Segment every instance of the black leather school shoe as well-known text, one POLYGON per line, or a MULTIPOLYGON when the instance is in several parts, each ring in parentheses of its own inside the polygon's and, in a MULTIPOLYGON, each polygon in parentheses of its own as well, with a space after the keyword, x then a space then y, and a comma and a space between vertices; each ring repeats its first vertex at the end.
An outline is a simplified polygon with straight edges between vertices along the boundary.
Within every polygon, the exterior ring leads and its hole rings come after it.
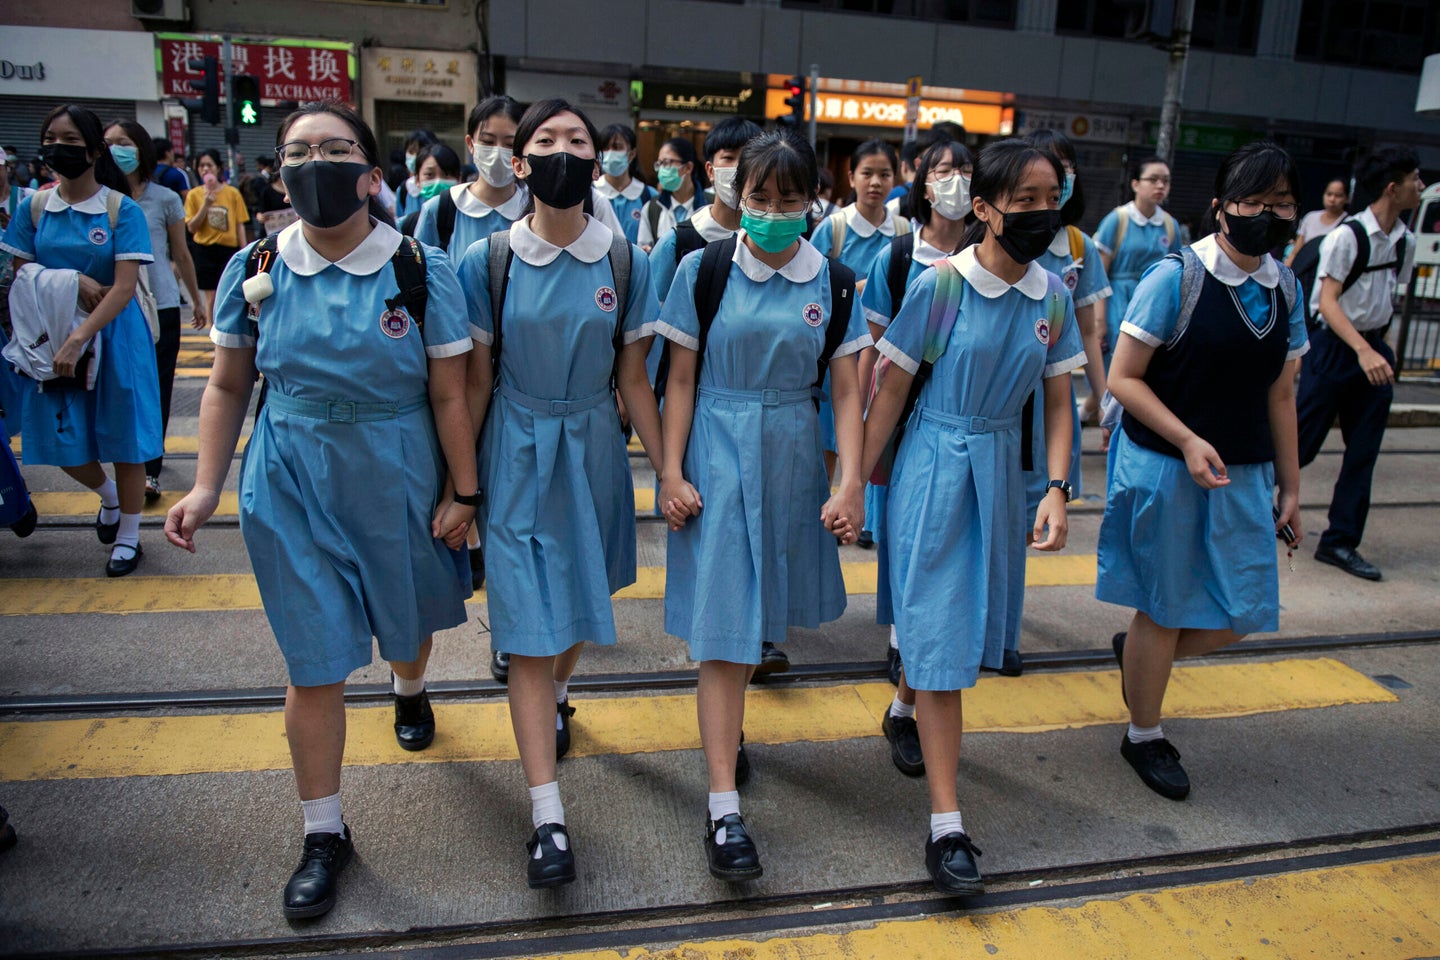
POLYGON ((888 678, 893 685, 898 687, 900 681, 903 664, 900 652, 897 647, 887 647, 888 678))
POLYGON ((745 785, 750 778, 752 770, 750 761, 744 747, 744 735, 742 730, 740 744, 738 749, 735 773, 735 783, 737 789, 745 785))
POLYGON ((283 899, 283 912, 287 919, 301 919, 317 917, 329 912, 336 904, 338 889, 338 876, 353 856, 353 839, 348 826, 344 826, 344 834, 316 833, 306 835, 301 862, 286 884, 283 899))
POLYGON ((1180 754, 1168 740, 1164 738, 1136 743, 1130 740, 1127 733, 1122 740, 1121 754, 1134 769, 1146 786, 1167 799, 1178 801, 1185 800, 1190 790, 1190 782, 1188 776, 1179 762, 1180 754))
POLYGON ((557 716, 559 721, 556 732, 556 757, 557 761, 567 754, 571 746, 570 718, 576 713, 576 708, 570 706, 567 699, 557 704, 557 716))
POLYGON ((790 667, 790 662, 787 655, 775 644, 765 640, 762 644, 761 662, 755 668, 753 676, 759 677, 770 674, 788 671, 790 667))
POLYGON ((490 671, 494 679, 501 684, 507 684, 510 661, 510 653, 492 649, 492 654, 490 662, 490 671))
POLYGON ((38 511, 32 500, 25 514, 10 527, 11 531, 19 538, 26 538, 32 534, 38 524, 38 511))
POLYGON ((118 520, 112 524, 106 524, 101 521, 102 510, 97 510, 95 525, 97 538, 101 544, 111 545, 115 543, 120 525, 118 520))
POLYGON ((1005 649, 1002 655, 1002 664, 998 671, 999 675, 1009 677, 1017 677, 1023 674, 1023 659, 1017 650, 1005 649))
POLYGON ((746 828, 740 814, 728 814, 717 821, 707 821, 707 830, 705 840, 709 872, 715 878, 732 882, 741 882, 759 878, 763 873, 756 847, 746 828), (723 844, 715 842, 721 827, 726 832, 723 844))
POLYGON ((888 710, 882 722, 882 731, 890 745, 893 763, 899 771, 908 776, 915 777, 923 776, 925 771, 924 759, 915 718, 893 716, 888 710))
POLYGON ((976 896, 984 893, 984 885, 975 860, 982 853, 965 833, 957 832, 942 836, 938 840, 926 838, 926 868, 936 889, 943 893, 961 896, 976 896))
POLYGON ((527 883, 530 888, 537 889, 560 886, 573 882, 576 878, 574 855, 565 825, 556 823, 546 823, 537 828, 526 846, 528 856, 527 867, 527 883), (565 848, 561 849, 554 839, 557 835, 565 839, 565 848), (538 847, 541 853, 541 857, 534 856, 538 847))
POLYGON ((393 695, 395 711, 394 729, 398 744, 404 749, 410 751, 425 750, 433 741, 436 729, 434 714, 428 698, 428 691, 424 690, 418 695, 408 696, 393 695))
POLYGON ((143 550, 138 543, 134 549, 134 555, 128 559, 115 558, 113 554, 106 567, 106 575, 111 578, 122 577, 134 572, 140 564, 143 554, 143 550))

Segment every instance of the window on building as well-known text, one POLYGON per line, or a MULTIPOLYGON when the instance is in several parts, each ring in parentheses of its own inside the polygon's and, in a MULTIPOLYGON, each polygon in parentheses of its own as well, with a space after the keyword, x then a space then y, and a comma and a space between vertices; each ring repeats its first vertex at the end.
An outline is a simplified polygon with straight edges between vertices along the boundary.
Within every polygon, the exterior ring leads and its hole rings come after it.
MULTIPOLYGON (((1260 16, 1261 0, 1195 0, 1191 42, 1194 47, 1222 52, 1253 54, 1256 48, 1260 16)), ((1067 0, 1057 4, 1056 33, 1118 39, 1124 39, 1136 30, 1145 12, 1146 3, 1135 0, 1067 0)))
POLYGON ((781 7, 787 9, 866 14, 936 21, 962 22, 980 26, 1014 29, 1017 0, 781 0, 781 7))
POLYGON ((1440 6, 1432 0, 1304 0, 1296 59, 1419 74, 1426 54, 1440 52, 1440 6))

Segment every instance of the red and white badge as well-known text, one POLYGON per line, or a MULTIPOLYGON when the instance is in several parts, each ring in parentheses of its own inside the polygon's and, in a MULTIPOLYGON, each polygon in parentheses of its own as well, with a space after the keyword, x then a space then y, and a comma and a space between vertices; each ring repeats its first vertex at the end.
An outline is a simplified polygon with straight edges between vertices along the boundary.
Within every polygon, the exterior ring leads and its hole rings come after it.
POLYGON ((604 286, 596 290, 595 297, 595 301, 597 305, 602 311, 609 312, 613 312, 616 308, 618 304, 618 296, 615 290, 608 286, 604 286))
POLYGON ((1062 282, 1067 289, 1073 292, 1078 285, 1078 270, 1072 268, 1066 271, 1062 278, 1062 282))
POLYGON ((1043 344, 1049 346, 1049 324, 1047 318, 1041 317, 1035 321, 1035 332, 1038 340, 1043 344))
POLYGON ((820 326, 823 320, 823 315, 821 306, 817 303, 812 302, 808 304, 803 308, 802 315, 805 321, 809 326, 814 327, 820 326))
POLYGON ((637 207, 631 214, 633 220, 638 222, 641 218, 641 213, 639 208, 637 207))
POLYGON ((1160 245, 1164 248, 1168 248, 1171 244, 1171 240, 1168 232, 1161 235, 1159 239, 1160 245))
POLYGON ((89 231, 88 236, 89 241, 95 245, 103 245, 109 240, 109 233, 104 227, 96 226, 89 231))
POLYGON ((410 318, 404 309, 386 309, 380 316, 380 328, 385 335, 393 339, 399 339, 404 337, 410 328, 410 318))

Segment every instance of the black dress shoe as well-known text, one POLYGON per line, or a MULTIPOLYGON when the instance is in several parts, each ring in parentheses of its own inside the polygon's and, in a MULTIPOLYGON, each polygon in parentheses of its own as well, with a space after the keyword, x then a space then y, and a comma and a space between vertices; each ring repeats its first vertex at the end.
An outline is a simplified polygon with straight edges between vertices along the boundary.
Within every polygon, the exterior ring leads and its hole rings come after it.
POLYGON ((925 854, 927 870, 936 889, 943 893, 962 896, 977 896, 984 893, 984 885, 975 860, 982 853, 962 831, 941 836, 938 840, 927 838, 925 854))
POLYGON ((118 520, 112 524, 107 524, 100 522, 103 509, 97 512, 95 523, 95 529, 99 542, 106 545, 113 545, 117 538, 120 524, 118 520))
POLYGON ((394 695, 395 713, 394 729, 398 744, 404 749, 410 751, 424 750, 433 742, 436 728, 435 719, 428 696, 428 691, 424 691, 414 696, 406 696, 394 695))
POLYGON ((525 847, 529 856, 527 863, 527 883, 530 888, 536 889, 560 886, 573 882, 576 878, 574 854, 565 825, 557 823, 546 823, 537 828, 525 847), (564 839, 564 850, 556 841, 557 836, 564 839), (541 856, 535 857, 538 848, 541 856))
POLYGON ((888 676, 891 683, 898 687, 900 681, 902 666, 903 666, 901 656, 897 647, 887 647, 888 671, 888 676))
POLYGON ((479 590, 485 586, 485 565, 483 548, 477 547, 468 550, 471 572, 472 590, 479 590))
POLYGON ((106 575, 111 578, 122 577, 134 572, 140 564, 143 553, 143 549, 137 544, 131 557, 127 559, 117 558, 113 554, 106 567, 106 575))
POLYGON ((1190 790, 1190 783, 1187 775, 1179 763, 1180 753, 1165 738, 1137 743, 1130 740, 1128 734, 1122 739, 1121 754, 1130 763, 1146 786, 1166 798, 1178 801, 1186 798, 1190 790))
POLYGON ((336 903, 338 887, 338 876, 353 856, 353 841, 347 826, 343 834, 327 833, 312 833, 305 836, 301 862, 286 884, 283 899, 283 913, 288 920, 318 917, 330 911, 336 903))
POLYGON ((1383 578, 1380 569, 1363 558, 1355 549, 1343 546, 1331 547, 1320 546, 1316 548, 1315 559, 1320 562, 1335 566, 1354 576, 1371 581, 1379 581, 1383 578))
POLYGON ((1123 631, 1112 635, 1112 648, 1120 673, 1122 700, 1128 708, 1128 697, 1125 690, 1123 656, 1127 633, 1123 631))
POLYGON ((17 537, 25 538, 31 535, 36 527, 38 520, 38 512, 32 500, 25 514, 10 527, 17 537))
POLYGON ((756 847, 747 831, 740 814, 726 814, 718 821, 708 821, 705 840, 709 871, 712 876, 718 879, 735 882, 757 879, 763 874, 756 847), (724 843, 717 843, 718 831, 723 828, 725 833, 724 843))
POLYGON ((1001 676, 1012 677, 1022 676, 1023 670, 1023 661, 1018 650, 1004 649, 1002 656, 1002 664, 998 671, 1001 676))
POLYGON ((755 669, 754 676, 759 676, 788 671, 790 667, 790 662, 787 655, 772 642, 764 641, 762 645, 761 660, 755 669))
POLYGON ((875 542, 872 531, 867 530, 862 530, 857 538, 856 545, 863 549, 871 549, 875 547, 875 542))
POLYGON ((558 721, 556 733, 556 757, 557 761, 567 754, 571 746, 570 718, 575 714, 576 709, 570 706, 567 699, 557 704, 557 715, 558 721))
POLYGON ((893 716, 888 710, 882 722, 882 731, 889 742, 894 765, 905 775, 913 777, 923 776, 925 771, 923 753, 918 733, 918 727, 914 718, 893 716))
POLYGON ((492 654, 490 662, 490 671, 497 682, 504 684, 508 683, 508 673, 510 662, 510 653, 492 649, 492 654))
POLYGON ((744 746, 744 735, 742 730, 740 744, 738 749, 735 773, 735 783, 737 789, 744 785, 749 781, 751 774, 751 764, 744 746))

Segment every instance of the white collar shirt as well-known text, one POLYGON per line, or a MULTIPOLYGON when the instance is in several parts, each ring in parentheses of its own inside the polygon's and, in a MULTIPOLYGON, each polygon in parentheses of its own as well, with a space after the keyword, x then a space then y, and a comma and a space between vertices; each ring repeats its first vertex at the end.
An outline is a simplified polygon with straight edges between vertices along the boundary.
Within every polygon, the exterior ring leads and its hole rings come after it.
POLYGON ((1046 295, 1049 283, 1044 269, 1035 262, 1029 264, 1025 273, 1018 282, 1012 285, 985 269, 977 259, 974 246, 969 246, 950 258, 960 274, 975 291, 987 299, 996 299, 1014 289, 1031 300, 1042 301, 1046 295))
POLYGON ((744 241, 745 233, 743 229, 737 232, 737 243, 733 261, 749 279, 757 283, 764 283, 777 273, 793 283, 807 283, 817 276, 826 258, 812 245, 802 238, 796 255, 778 270, 762 262, 750 252, 744 241))
MULTIPOLYGON (((1354 218, 1365 228, 1370 246, 1369 265, 1392 263, 1396 258, 1396 246, 1406 236, 1405 262, 1394 268, 1363 273, 1354 285, 1339 297, 1339 307, 1358 332, 1366 332, 1380 329, 1389 323, 1393 312, 1393 296, 1396 285, 1408 283, 1414 260, 1415 242, 1404 222, 1398 219, 1387 234, 1371 211, 1368 207, 1354 218)), ((1343 283, 1359 252, 1352 228, 1338 226, 1321 240, 1316 279, 1311 292, 1310 310, 1318 314, 1324 278, 1331 277, 1343 283)))
POLYGON ((288 269, 301 276, 315 276, 331 265, 354 276, 368 276, 374 274, 391 259, 402 240, 401 234, 392 227, 371 218, 372 230, 356 248, 338 261, 330 261, 312 247, 303 233, 303 223, 298 221, 283 229, 278 236, 277 245, 278 252, 288 269))
POLYGON ((551 263, 563 252, 567 252, 583 263, 595 263, 607 256, 610 249, 613 235, 609 228, 593 217, 586 215, 586 226, 578 238, 565 247, 559 247, 540 237, 531 228, 532 215, 516 221, 510 229, 511 248, 517 257, 531 266, 543 267, 551 263))

